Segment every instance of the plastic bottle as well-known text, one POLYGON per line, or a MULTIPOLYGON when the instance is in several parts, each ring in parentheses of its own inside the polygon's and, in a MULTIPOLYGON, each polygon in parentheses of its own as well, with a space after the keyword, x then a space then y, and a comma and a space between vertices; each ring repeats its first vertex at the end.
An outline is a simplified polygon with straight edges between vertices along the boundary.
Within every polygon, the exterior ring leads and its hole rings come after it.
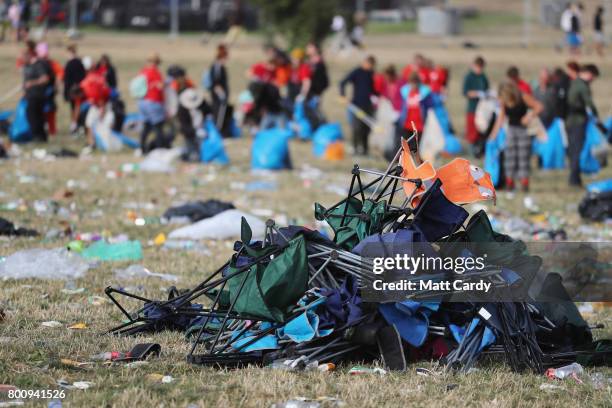
POLYGON ((546 373, 547 377, 551 378, 562 379, 572 376, 577 376, 583 373, 584 371, 583 367, 577 363, 572 363, 572 364, 558 368, 554 369, 552 368, 547 370, 546 373))
POLYGON ((113 351, 109 352, 105 352, 94 355, 89 358, 93 361, 113 361, 121 358, 125 358, 126 354, 121 352, 113 351))

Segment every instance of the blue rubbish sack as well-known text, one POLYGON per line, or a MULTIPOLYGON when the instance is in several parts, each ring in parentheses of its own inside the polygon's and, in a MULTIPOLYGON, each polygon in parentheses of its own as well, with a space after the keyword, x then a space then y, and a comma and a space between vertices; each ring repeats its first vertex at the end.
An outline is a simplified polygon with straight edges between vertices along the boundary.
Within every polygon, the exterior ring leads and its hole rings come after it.
POLYGON ((4 134, 8 135, 10 127, 11 119, 13 115, 13 111, 0 111, 0 135, 4 134))
POLYGON ((542 169, 561 169, 565 167, 565 149, 563 141, 563 120, 560 118, 555 118, 551 124, 547 129, 547 139, 544 143, 536 138, 533 144, 533 153, 540 158, 542 169))
POLYGON ((223 139, 221 134, 211 119, 207 118, 204 125, 207 135, 200 145, 200 161, 204 163, 209 163, 213 162, 224 165, 229 164, 229 159, 225 151, 223 139))
POLYGON ((130 148, 135 149, 140 148, 140 143, 137 141, 131 138, 120 132, 115 131, 111 129, 111 134, 118 139, 126 146, 130 148))
POLYGON ((591 183, 586 187, 588 192, 593 193, 600 193, 611 192, 612 190, 612 179, 604 179, 606 180, 602 180, 591 183))
POLYGON ((501 168, 502 164, 500 158, 505 145, 505 139, 506 135, 505 130, 503 126, 494 140, 489 139, 485 145, 484 170, 491 175, 491 179, 495 187, 498 187, 501 180, 501 168))
POLYGON ((321 125, 315 132, 313 136, 313 154, 317 157, 323 157, 327 148, 330 144, 338 141, 343 139, 341 125, 337 123, 329 123, 321 125))
POLYGON ((15 112, 14 119, 9 129, 9 137, 12 142, 20 143, 24 143, 28 142, 32 140, 32 135, 30 130, 30 126, 27 117, 27 102, 25 99, 21 99, 17 105, 15 112))
POLYGON ((445 144, 444 148, 444 152, 450 154, 454 155, 460 153, 462 149, 461 145, 458 139, 454 134, 450 123, 450 118, 448 112, 440 99, 440 102, 434 104, 433 108, 437 119, 443 131, 445 144))
POLYGON ((604 142, 603 136, 601 132, 597 127, 593 118, 589 118, 587 125, 584 145, 580 155, 580 168, 583 173, 588 174, 592 174, 597 173, 600 169, 600 163, 593 154, 592 150, 604 142))
POLYGON ((608 142, 612 143, 612 116, 609 116, 604 123, 604 127, 605 126, 607 130, 607 134, 606 137, 608 141, 608 142))
POLYGON ((233 116, 230 121, 229 128, 230 126, 230 134, 232 138, 240 138, 242 133, 240 128, 237 123, 237 122, 233 116))
POLYGON ((14 112, 14 111, 9 110, 7 111, 0 111, 0 122, 7 121, 9 121, 12 116, 13 116, 14 112))
POLYGON ((251 152, 251 165, 252 169, 274 170, 287 169, 291 169, 291 163, 288 144, 289 139, 292 137, 292 132, 290 129, 278 128, 272 128, 259 131, 255 136, 251 152))
POLYGON ((303 140, 308 140, 312 139, 313 133, 312 126, 306 115, 305 110, 304 101, 296 101, 294 108, 293 117, 293 124, 296 129, 296 132, 299 138, 303 140))

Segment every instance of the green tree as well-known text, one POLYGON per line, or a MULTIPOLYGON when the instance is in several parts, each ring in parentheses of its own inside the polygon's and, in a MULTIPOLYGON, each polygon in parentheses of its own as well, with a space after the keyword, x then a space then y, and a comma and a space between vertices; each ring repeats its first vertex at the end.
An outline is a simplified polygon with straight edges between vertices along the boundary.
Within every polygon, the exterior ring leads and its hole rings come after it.
POLYGON ((254 0, 253 3, 259 7, 262 13, 263 21, 263 25, 272 29, 277 33, 283 36, 287 42, 289 46, 302 46, 311 41, 321 43, 329 33, 331 29, 331 23, 334 15, 338 13, 340 0, 254 0))

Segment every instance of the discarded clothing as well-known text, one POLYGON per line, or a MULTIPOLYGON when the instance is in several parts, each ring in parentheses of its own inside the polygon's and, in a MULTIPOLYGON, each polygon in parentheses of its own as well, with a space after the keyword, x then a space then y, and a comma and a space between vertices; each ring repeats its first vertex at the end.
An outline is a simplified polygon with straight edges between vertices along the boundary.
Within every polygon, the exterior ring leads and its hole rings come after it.
POLYGON ((0 217, 0 235, 9 236, 13 236, 30 237, 37 236, 40 234, 36 230, 24 228, 23 227, 15 228, 14 224, 6 219, 0 217))
POLYGON ((172 207, 166 210, 163 215, 163 218, 170 219, 174 217, 188 217, 192 223, 214 216, 224 211, 235 208, 233 204, 214 199, 210 199, 205 201, 200 201, 190 202, 176 207, 172 207))

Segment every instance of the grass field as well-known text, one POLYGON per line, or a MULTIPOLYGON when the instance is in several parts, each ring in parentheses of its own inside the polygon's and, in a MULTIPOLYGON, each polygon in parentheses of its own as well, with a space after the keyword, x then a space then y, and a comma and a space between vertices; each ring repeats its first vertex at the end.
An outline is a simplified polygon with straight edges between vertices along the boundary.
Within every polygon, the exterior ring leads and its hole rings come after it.
MULTIPOLYGON (((447 406, 525 407, 612 406, 612 388, 595 389, 587 380, 583 385, 571 380, 557 383, 563 388, 545 392, 538 387, 550 381, 543 376, 511 373, 505 366, 493 362, 468 375, 443 374, 428 377, 416 376, 415 367, 436 367, 432 362, 415 363, 408 372, 383 376, 348 376, 346 366, 332 373, 288 373, 256 368, 233 371, 212 370, 186 364, 187 343, 181 333, 161 333, 141 338, 114 338, 98 334, 120 322, 121 316, 112 304, 92 305, 89 296, 102 296, 106 285, 142 286, 142 293, 153 298, 164 298, 168 283, 153 278, 118 282, 112 271, 131 263, 102 263, 74 282, 76 288, 86 288, 85 292, 71 295, 63 292, 65 281, 0 281, 0 306, 5 309, 6 318, 0 321, 0 384, 11 384, 23 389, 57 389, 57 380, 94 382, 89 390, 68 390, 64 406, 237 406, 260 407, 299 396, 312 398, 330 396, 346 402, 348 406, 447 406), (162 346, 162 357, 137 368, 97 364, 89 369, 78 369, 61 364, 63 358, 87 362, 90 355, 111 350, 127 350, 137 342, 159 342, 162 346), (156 373, 173 376, 174 382, 162 385, 146 376, 156 373), (44 328, 40 323, 50 320, 61 321, 62 328, 44 328), (70 330, 66 327, 81 322, 88 324, 85 330, 70 330)), ((155 272, 179 275, 178 287, 189 287, 199 282, 230 256, 232 241, 203 241, 210 254, 178 250, 165 250, 147 243, 161 232, 168 232, 174 227, 155 224, 136 227, 129 216, 130 211, 142 216, 160 216, 168 206, 189 200, 214 198, 232 201, 238 208, 292 223, 313 225, 313 202, 334 203, 341 197, 333 190, 348 186, 352 158, 332 164, 313 158, 308 144, 292 141, 291 152, 295 170, 267 176, 251 175, 249 161, 250 140, 243 138, 226 142, 232 164, 228 167, 178 164, 176 173, 163 175, 134 172, 111 178, 109 172, 119 172, 122 164, 140 161, 129 152, 76 159, 38 160, 31 155, 34 148, 53 149, 61 145, 80 150, 84 143, 67 135, 67 110, 63 105, 59 113, 61 134, 47 146, 26 146, 21 158, 0 163, 0 205, 22 199, 24 206, 19 210, 0 210, 0 216, 43 232, 68 225, 76 232, 123 233, 144 243, 144 265, 155 272), (61 189, 70 189, 75 195, 57 200, 68 213, 38 213, 32 208, 36 200, 49 200, 61 189), (276 183, 277 190, 269 192, 246 192, 239 184, 262 179, 276 183), (321 170, 320 174, 307 173, 312 166, 321 170)), ((502 24, 498 27, 483 24, 463 37, 443 40, 424 38, 408 33, 378 34, 367 37, 367 51, 377 55, 381 63, 406 64, 415 52, 423 52, 452 69, 449 109, 457 129, 462 129, 464 102, 459 93, 461 78, 469 62, 479 52, 489 60, 488 71, 494 83, 498 81, 509 64, 519 64, 526 78, 533 78, 541 67, 562 64, 567 58, 552 49, 559 33, 539 29, 531 48, 518 47, 521 37, 516 25, 502 24), (481 45, 479 50, 464 50, 460 44, 467 39, 481 45)), ((180 62, 196 80, 209 64, 217 38, 188 35, 172 41, 162 34, 90 32, 80 43, 81 55, 110 54, 119 71, 120 88, 127 96, 127 85, 152 50, 159 51, 166 65, 180 62)), ((571 239, 582 239, 576 207, 584 192, 566 187, 566 171, 534 172, 531 196, 546 215, 555 215, 562 220, 571 239)), ((259 36, 242 37, 231 51, 230 73, 233 96, 245 87, 247 66, 261 57, 259 36)), ((0 92, 10 89, 20 80, 13 66, 19 48, 4 43, 0 47, 0 92)), ((594 88, 596 101, 604 114, 612 104, 612 59, 598 61, 603 75, 594 88)), ((0 240, 0 257, 25 248, 66 246, 70 238, 0 240)), ((510 195, 501 193, 496 206, 518 216, 528 217, 521 193, 510 195)), ((334 83, 360 59, 358 54, 343 59, 326 55, 334 83)), ((325 97, 325 110, 330 118, 345 123, 343 108, 336 102, 337 92, 334 86, 325 97)), ((609 327, 596 335, 609 338, 612 317, 609 311, 588 316, 590 322, 604 323, 609 327)), ((63 62, 62 36, 51 32, 52 56, 63 62)), ((383 168, 383 160, 375 158, 359 162, 364 166, 383 168)), ((610 240, 610 225, 589 225, 610 240)), ((606 368, 589 370, 611 376, 612 370, 606 368)), ((597 178, 612 176, 608 167, 597 178)), ((13 99, 0 108, 10 108, 17 101, 13 99)), ((25 401, 35 407, 47 402, 25 401)), ((126 98, 132 111, 134 102, 126 98)))

